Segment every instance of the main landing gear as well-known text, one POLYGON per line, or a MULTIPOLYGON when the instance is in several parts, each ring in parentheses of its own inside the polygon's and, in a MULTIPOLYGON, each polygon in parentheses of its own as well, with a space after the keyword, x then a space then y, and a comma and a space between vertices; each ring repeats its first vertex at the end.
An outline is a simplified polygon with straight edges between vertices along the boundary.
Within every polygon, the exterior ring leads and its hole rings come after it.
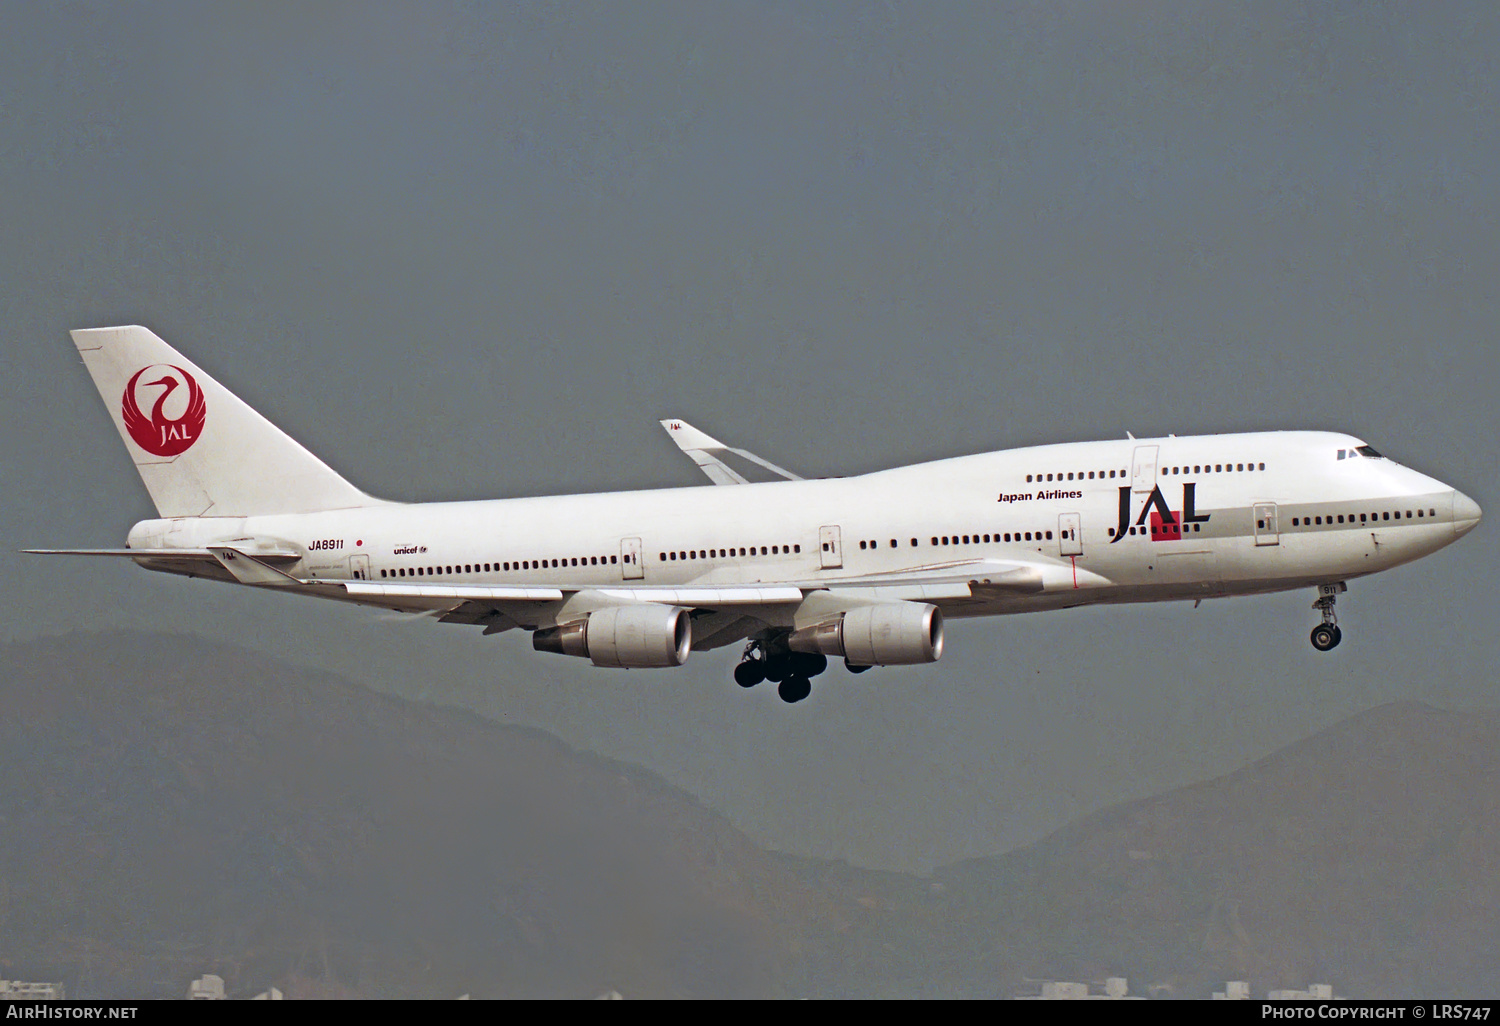
POLYGON ((1347 590, 1345 582, 1319 585, 1319 597, 1313 604, 1312 608, 1321 612, 1323 622, 1313 628, 1311 634, 1311 644, 1319 651, 1326 652, 1336 647, 1342 639, 1342 630, 1338 627, 1335 609, 1336 595, 1347 590))
POLYGON ((768 680, 777 684, 778 695, 787 703, 796 703, 808 698, 812 691, 811 678, 824 672, 829 664, 826 656, 815 653, 803 653, 780 649, 769 648, 758 641, 752 641, 746 647, 741 661, 736 667, 733 674, 736 683, 743 688, 750 688, 768 680))

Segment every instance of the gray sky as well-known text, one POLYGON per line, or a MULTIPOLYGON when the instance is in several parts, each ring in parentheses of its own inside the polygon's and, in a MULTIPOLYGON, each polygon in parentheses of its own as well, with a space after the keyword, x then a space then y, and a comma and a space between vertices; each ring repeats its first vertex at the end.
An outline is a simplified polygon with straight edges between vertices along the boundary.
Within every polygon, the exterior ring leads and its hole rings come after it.
MULTIPOLYGON (((626 4, 569 3, 512 7, 7 4, 0 59, 0 295, 6 533, 14 545, 116 545, 152 508, 65 333, 83 325, 146 323, 369 492, 406 501, 701 484, 655 422, 674 414, 805 475, 847 474, 935 457, 1058 440, 1296 427, 1342 429, 1494 506, 1499 276, 1500 11, 1493 4, 626 4)), ((1228 770, 1368 706, 1405 697, 1456 707, 1494 706, 1496 550, 1489 525, 1433 558, 1354 584, 1339 607, 1346 643, 1322 657, 1307 644, 1313 594, 954 622, 939 665, 822 678, 811 701, 795 708, 729 682, 734 652, 699 654, 682 671, 608 671, 531 651, 526 636, 383 620, 367 612, 149 574, 129 566, 0 554, 5 638, 123 625, 226 638, 406 695, 465 705, 661 771, 771 847, 917 871, 1026 842, 1086 811, 1228 770)))

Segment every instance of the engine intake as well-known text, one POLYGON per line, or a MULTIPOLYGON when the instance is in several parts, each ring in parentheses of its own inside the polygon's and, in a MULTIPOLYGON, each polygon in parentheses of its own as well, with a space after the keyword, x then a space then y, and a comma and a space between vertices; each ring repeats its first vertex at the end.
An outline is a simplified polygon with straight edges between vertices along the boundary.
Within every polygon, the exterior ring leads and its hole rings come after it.
POLYGON ((845 657, 850 664, 858 666, 916 664, 936 661, 941 657, 943 645, 943 618, 940 610, 933 605, 908 602, 891 602, 853 608, 843 613, 836 619, 795 631, 788 638, 788 646, 794 651, 845 657))
POLYGON ((596 666, 634 668, 677 667, 687 660, 691 647, 691 618, 685 608, 650 604, 640 604, 605 608, 590 613, 586 618, 549 628, 537 629, 532 636, 534 650, 589 658, 596 666))

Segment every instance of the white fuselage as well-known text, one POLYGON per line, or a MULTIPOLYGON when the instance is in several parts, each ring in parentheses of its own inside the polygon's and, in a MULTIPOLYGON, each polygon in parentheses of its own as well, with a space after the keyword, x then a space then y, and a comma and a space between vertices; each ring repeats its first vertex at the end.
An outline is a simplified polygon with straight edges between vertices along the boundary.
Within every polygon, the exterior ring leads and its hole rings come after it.
MULTIPOLYGON (((901 575, 973 564, 976 581, 1013 563, 1043 569, 1040 587, 931 598, 948 615, 968 616, 1040 610, 1090 603, 1155 601, 1255 593, 1310 586, 1374 573, 1428 554, 1450 543, 1478 522, 1479 508, 1454 488, 1390 460, 1356 454, 1364 442, 1346 435, 1322 432, 1271 432, 1057 444, 947 459, 848 478, 483 501, 383 505, 303 514, 145 521, 130 532, 132 549, 178 548, 251 538, 302 554, 289 572, 306 579, 466 585, 636 586, 853 585, 901 580, 901 575)), ((143 553, 142 566, 171 570, 143 553)))

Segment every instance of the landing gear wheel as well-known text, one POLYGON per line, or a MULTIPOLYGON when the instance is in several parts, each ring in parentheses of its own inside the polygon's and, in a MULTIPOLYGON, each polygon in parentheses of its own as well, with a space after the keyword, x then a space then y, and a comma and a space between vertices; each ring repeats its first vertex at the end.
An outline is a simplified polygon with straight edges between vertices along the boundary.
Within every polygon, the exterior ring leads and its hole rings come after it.
POLYGON ((1342 632, 1335 624, 1319 624, 1312 629, 1311 636, 1311 643, 1319 651, 1326 652, 1336 647, 1341 640, 1342 632))
POLYGON ((806 677, 798 676, 788 676, 778 685, 778 694, 783 701, 790 704, 799 702, 807 698, 811 693, 812 688, 811 683, 806 677))
POLYGON ((766 679, 763 662, 759 660, 745 660, 736 666, 733 672, 735 682, 743 688, 754 687, 766 679))
POLYGON ((1335 610, 1336 596, 1348 589, 1342 581, 1336 583, 1319 585, 1319 597, 1313 604, 1313 608, 1321 614, 1322 622, 1311 631, 1311 642, 1318 651, 1326 652, 1337 646, 1341 641, 1342 633, 1337 624, 1337 618, 1335 610))
POLYGON ((811 678, 823 673, 827 669, 828 663, 827 657, 819 653, 807 653, 795 652, 789 657, 795 673, 800 676, 811 678))
POLYGON ((763 660, 764 674, 765 679, 779 684, 793 675, 790 661, 783 657, 771 657, 763 660))
POLYGON ((851 664, 846 657, 845 664, 848 672, 856 674, 862 673, 872 668, 870 665, 851 664))

